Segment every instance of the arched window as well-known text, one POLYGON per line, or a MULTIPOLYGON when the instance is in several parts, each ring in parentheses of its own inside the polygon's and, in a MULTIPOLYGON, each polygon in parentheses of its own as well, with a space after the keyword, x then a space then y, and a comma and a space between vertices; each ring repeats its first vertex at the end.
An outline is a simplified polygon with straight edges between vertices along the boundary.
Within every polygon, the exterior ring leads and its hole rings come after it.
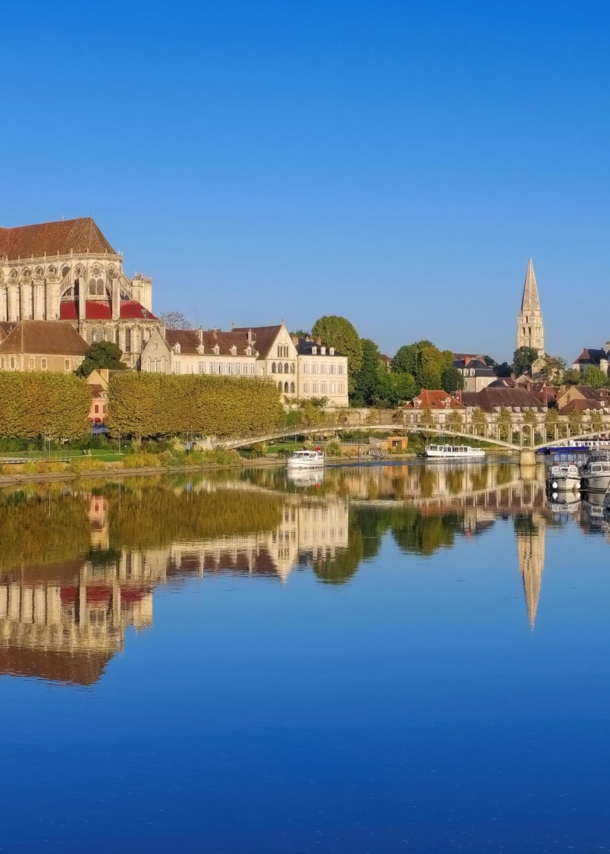
POLYGON ((278 363, 277 367, 277 371, 280 375, 282 372, 282 363, 278 363))
POLYGON ((280 382, 282 381, 278 382, 278 388, 280 391, 281 393, 282 389, 282 382, 280 382))
POLYGON ((295 383, 293 382, 291 382, 290 387, 290 393, 294 394, 295 392, 295 383))
POLYGON ((285 363, 284 368, 284 373, 288 374, 289 372, 289 367, 288 363, 285 363))
POLYGON ((99 342, 103 340, 103 330, 96 327, 93 331, 93 341, 95 342, 99 342))
POLYGON ((164 355, 161 359, 161 372, 164 373, 165 373, 166 369, 166 362, 165 357, 164 355))
POLYGON ((148 372, 150 372, 151 368, 151 360, 149 356, 146 360, 146 365, 145 370, 148 372))
POLYGON ((115 332, 115 342, 116 346, 120 348, 120 331, 118 327, 115 332))
POLYGON ((103 279, 98 277, 96 285, 96 291, 97 295, 105 295, 105 291, 103 279))
POLYGON ((276 372, 276 363, 274 362, 271 367, 271 371, 274 375, 276 372))
POLYGON ((288 382, 285 382, 284 385, 284 391, 285 393, 289 393, 289 386, 288 382))
POLYGON ((124 349, 126 353, 131 352, 131 331, 128 327, 125 331, 125 345, 124 349))
POLYGON ((91 278, 89 284, 89 294, 91 295, 95 295, 96 293, 96 283, 95 279, 91 278))
POLYGON ((290 368, 290 373, 294 374, 295 372, 295 364, 293 363, 291 363, 290 368))

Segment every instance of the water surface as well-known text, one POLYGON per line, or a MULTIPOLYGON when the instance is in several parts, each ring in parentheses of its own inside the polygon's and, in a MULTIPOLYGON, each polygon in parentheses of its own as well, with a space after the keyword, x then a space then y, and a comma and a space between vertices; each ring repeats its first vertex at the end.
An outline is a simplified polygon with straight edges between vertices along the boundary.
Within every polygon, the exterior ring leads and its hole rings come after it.
POLYGON ((610 696, 610 550, 600 500, 549 505, 544 492, 544 473, 502 463, 464 467, 408 465, 343 468, 288 480, 281 468, 178 479, 164 477, 40 485, 0 493, 0 674, 2 786, 1 851, 61 851, 356 852, 598 852, 610 848, 608 760, 610 696))

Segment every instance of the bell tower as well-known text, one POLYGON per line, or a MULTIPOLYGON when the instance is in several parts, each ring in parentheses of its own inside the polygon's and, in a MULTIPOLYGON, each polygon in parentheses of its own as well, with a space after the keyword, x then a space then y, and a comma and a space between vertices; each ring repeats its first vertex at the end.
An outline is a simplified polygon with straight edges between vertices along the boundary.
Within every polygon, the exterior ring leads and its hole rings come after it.
POLYGON ((517 337, 517 349, 524 346, 536 349, 539 356, 543 356, 545 352, 544 347, 544 334, 543 321, 533 264, 531 257, 528 262, 522 298, 521 309, 518 316, 517 337))

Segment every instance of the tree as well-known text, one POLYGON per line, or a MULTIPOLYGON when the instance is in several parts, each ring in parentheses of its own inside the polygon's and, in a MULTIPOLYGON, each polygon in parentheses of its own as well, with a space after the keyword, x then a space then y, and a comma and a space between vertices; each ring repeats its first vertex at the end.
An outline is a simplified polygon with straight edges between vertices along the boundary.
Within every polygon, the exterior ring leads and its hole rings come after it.
POLYGON ((575 369, 571 369, 566 371, 563 377, 563 383, 571 386, 576 385, 580 385, 582 382, 582 375, 579 370, 575 369))
POLYGON ((513 360, 515 374, 517 377, 526 373, 531 376, 532 366, 538 357, 538 353, 537 349, 531 347, 523 346, 515 350, 513 360))
POLYGON ((415 377, 418 384, 421 388, 432 389, 441 389, 441 384, 442 374, 445 366, 443 362, 443 356, 437 348, 432 346, 425 347, 419 351, 417 359, 417 364, 415 377))
POLYGON ((160 314, 159 318, 165 325, 169 329, 186 330, 194 328, 192 324, 182 312, 174 310, 175 311, 167 311, 160 314))
POLYGON ((582 433, 582 418, 583 418, 581 410, 577 409, 572 409, 568 414, 568 421, 570 433, 572 435, 577 435, 582 433))
POLYGON ((299 339, 304 339, 310 336, 310 333, 301 329, 297 330, 293 332, 289 332, 291 337, 295 337, 299 339))
POLYGON ((606 386, 609 377, 600 368, 593 366, 587 366, 583 372, 581 380, 583 385, 588 385, 596 389, 606 386))
POLYGON ((85 358, 83 362, 76 371, 76 374, 81 377, 87 377, 96 369, 124 370, 128 367, 121 360, 123 353, 117 345, 109 341, 93 342, 87 349, 85 354, 85 358))
POLYGON ((603 418, 602 413, 598 410, 594 410, 591 415, 591 428, 593 432, 601 432, 604 426, 603 423, 603 418))
POLYGON ((545 437, 546 441, 553 441, 556 437, 557 427, 559 420, 557 409, 552 409, 548 409, 545 415, 545 437))
POLYGON ((510 412, 506 407, 501 407, 497 420, 499 439, 502 441, 509 441, 512 433, 512 417, 510 412))
POLYGON ((362 360, 360 368, 354 378, 354 402, 363 406, 375 405, 383 396, 383 378, 382 373, 384 369, 382 365, 378 346, 371 339, 362 339, 362 360))
POLYGON ((393 372, 400 373, 409 373, 415 377, 417 367, 417 358, 420 351, 425 348, 430 347, 435 348, 431 341, 422 340, 411 344, 400 347, 393 359, 391 368, 393 372))
POLYGON ((486 413, 479 407, 477 407, 473 410, 471 422, 472 423, 475 435, 480 436, 484 435, 487 422, 486 413))
POLYGON ((447 424, 450 429, 455 432, 463 432, 464 422, 462 414, 457 410, 452 410, 449 415, 447 419, 447 424))
POLYGON ((448 393, 451 393, 460 390, 464 388, 464 379, 462 373, 452 365, 444 370, 441 376, 441 383, 442 389, 448 393))
POLYGON ((312 327, 312 337, 321 339, 323 344, 334 349, 348 357, 348 389, 350 394, 354 394, 355 378, 361 367, 363 355, 362 342, 354 326, 346 318, 331 315, 319 318, 312 327))

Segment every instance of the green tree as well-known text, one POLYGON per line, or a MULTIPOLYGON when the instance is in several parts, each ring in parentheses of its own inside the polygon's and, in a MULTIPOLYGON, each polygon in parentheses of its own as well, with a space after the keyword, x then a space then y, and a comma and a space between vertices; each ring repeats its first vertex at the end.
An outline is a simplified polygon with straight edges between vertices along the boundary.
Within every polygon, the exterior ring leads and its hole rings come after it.
POLYGON ((436 349, 433 343, 427 340, 421 340, 409 345, 404 345, 400 347, 393 359, 391 368, 393 372, 400 373, 408 373, 415 376, 417 369, 418 354, 422 349, 430 347, 436 349))
POLYGON ((563 377, 563 383, 570 386, 582 384, 582 375, 579 370, 575 369, 571 369, 566 371, 563 377))
POLYGON ((600 432, 604 429, 603 418, 602 414, 599 410, 595 410, 591 415, 591 428, 593 432, 600 432))
POLYGON ((512 433, 512 417, 510 411, 504 407, 501 407, 497 420, 499 437, 500 441, 509 441, 512 433))
POLYGON ((464 420, 462 414, 457 410, 452 410, 449 415, 447 419, 447 424, 450 429, 455 432, 462 432, 464 425, 464 420))
POLYGON ((559 418, 557 410, 553 408, 554 409, 548 409, 545 415, 545 441, 551 441, 555 440, 556 430, 559 418))
POLYGON ((444 368, 443 356, 437 348, 432 347, 425 347, 419 351, 417 359, 417 364, 415 377, 418 384, 421 388, 436 390, 441 388, 442 375, 444 368))
POLYGON ((464 389, 464 379, 462 373, 456 368, 452 366, 445 368, 441 376, 441 386, 444 391, 450 393, 464 389))
POLYGON ((480 407, 476 407, 473 411, 471 419, 471 422, 473 426, 475 435, 480 436, 485 435, 485 431, 487 420, 485 413, 480 407))
POLYGON ((526 373, 531 375, 532 366, 538 357, 538 352, 535 348, 523 346, 515 350, 513 359, 514 371, 517 377, 526 373))
POLYGON ((123 353, 117 345, 109 341, 93 342, 87 349, 85 354, 85 358, 83 362, 76 371, 76 374, 81 377, 87 377, 96 369, 124 370, 128 367, 121 360, 123 353))
POLYGON ((568 414, 568 422, 570 433, 570 435, 577 435, 582 433, 582 420, 583 416, 581 411, 577 409, 572 409, 568 414))
POLYGON ((362 342, 355 328, 350 321, 343 317, 330 315, 319 318, 312 327, 312 337, 321 339, 324 345, 335 348, 340 353, 348 357, 348 387, 350 394, 354 394, 355 378, 361 367, 363 355, 362 342))
POLYGON ((593 366, 588 366, 582 373, 581 381, 583 385, 587 385, 597 389, 605 387, 608 381, 608 376, 600 368, 593 366))
POLYGON ((380 358, 379 347, 371 339, 361 339, 362 359, 360 368, 354 377, 353 401, 359 405, 372 406, 378 403, 384 396, 385 389, 383 373, 387 373, 384 368, 380 358))

